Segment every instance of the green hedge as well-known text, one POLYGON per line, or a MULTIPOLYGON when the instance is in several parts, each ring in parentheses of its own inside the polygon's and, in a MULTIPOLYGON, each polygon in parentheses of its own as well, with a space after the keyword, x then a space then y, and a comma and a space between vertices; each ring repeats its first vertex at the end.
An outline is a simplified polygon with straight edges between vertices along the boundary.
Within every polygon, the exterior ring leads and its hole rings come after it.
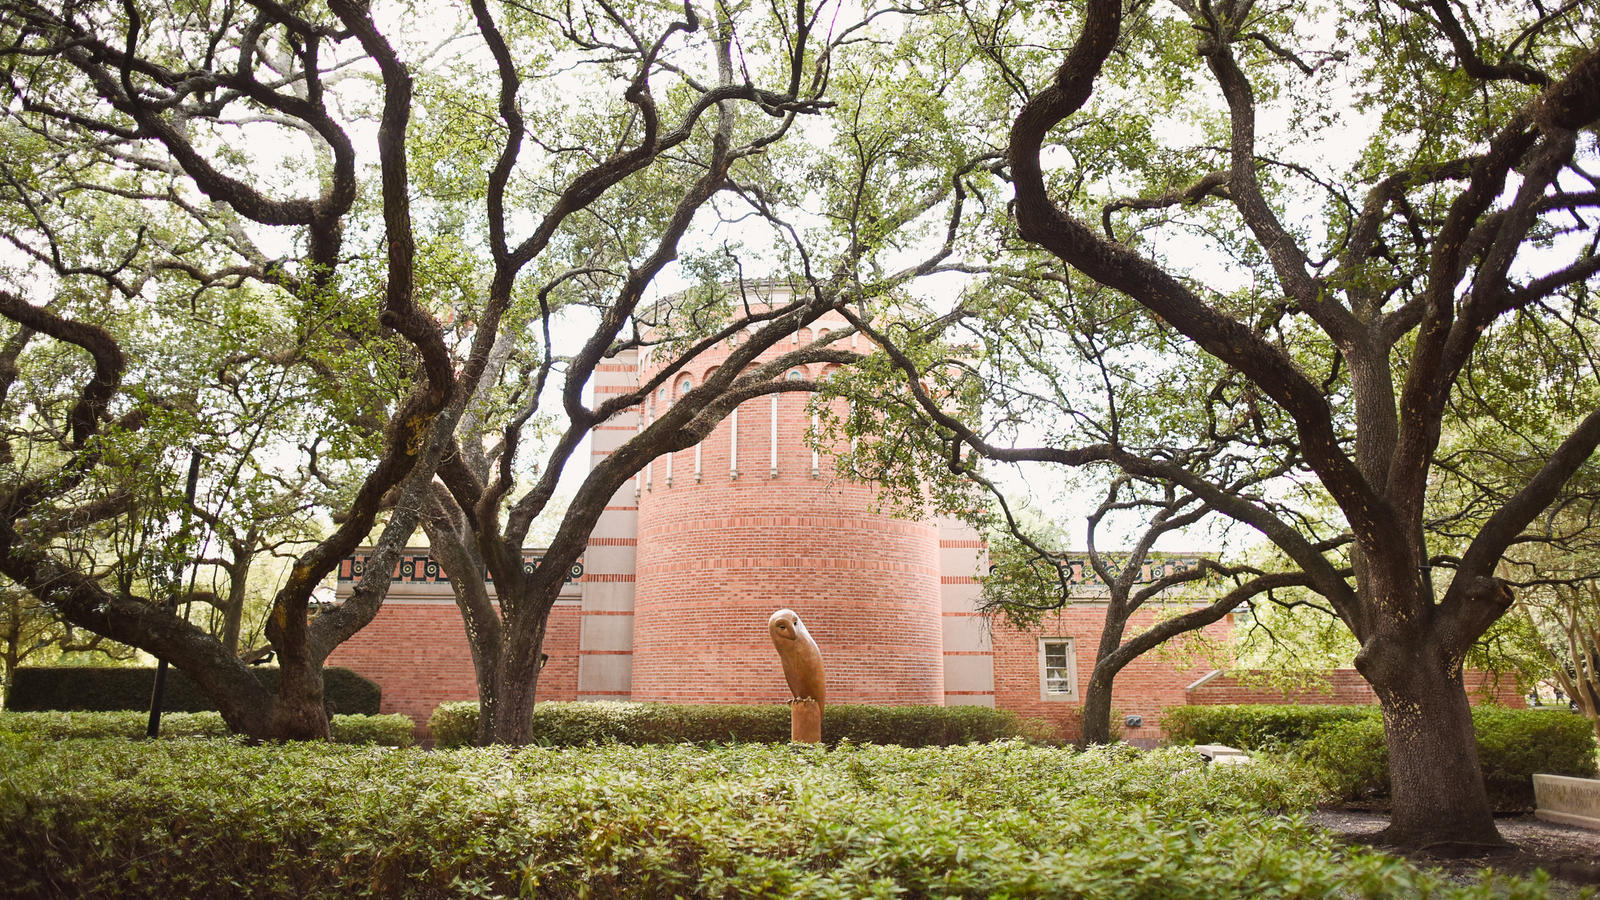
POLYGON ((1456 886, 1396 859, 1345 847, 1292 812, 1307 809, 1315 793, 1291 766, 1267 761, 1255 766, 1209 767, 1182 750, 1144 754, 1112 748, 1082 754, 1016 742, 941 748, 736 744, 375 752, 322 745, 251 746, 224 741, 30 741, 0 737, 0 897, 222 898, 539 896, 544 897, 777 897, 966 896, 1121 898, 1390 897, 1536 897, 1537 885, 1456 886))
MULTIPOLYGON (((5 703, 8 711, 76 711, 149 710, 155 675, 155 668, 71 667, 25 667, 15 670, 13 688, 5 703)), ((375 714, 380 711, 381 689, 376 683, 346 668, 330 667, 323 670, 325 699, 336 714, 375 714)), ((209 711, 217 708, 184 673, 169 667, 163 693, 163 712, 190 712, 209 711)), ((269 691, 275 687, 279 671, 276 667, 259 667, 252 670, 269 691)))
POLYGON ((1319 774, 1320 780, 1333 796, 1343 802, 1383 799, 1389 795, 1389 778, 1387 752, 1383 725, 1380 718, 1370 717, 1356 720, 1333 722, 1309 739, 1291 748, 1293 755, 1311 765, 1319 774))
MULTIPOLYGON (((546 702, 537 705, 533 716, 533 742, 547 746, 579 746, 592 743, 659 744, 686 742, 721 742, 786 743, 790 737, 790 715, 787 707, 776 705, 689 705, 685 704, 604 702, 546 702)), ((829 743, 844 741, 905 746, 941 746, 1015 738, 1037 738, 1044 730, 1009 711, 974 706, 970 707, 840 705, 826 706, 822 734, 829 743)), ((428 722, 437 748, 450 748, 470 745, 477 729, 478 703, 460 702, 438 706, 428 722)))
MULTIPOLYGON (((1381 799, 1388 795, 1388 762, 1380 711, 1375 707, 1216 706, 1174 708, 1164 715, 1162 726, 1174 740, 1226 744, 1244 749, 1288 752, 1316 767, 1329 790, 1343 802, 1381 799)), ((1516 812, 1533 807, 1532 774, 1541 773, 1587 777, 1596 773, 1596 745, 1590 724, 1580 716, 1554 710, 1515 710, 1492 705, 1472 709, 1484 782, 1497 812, 1516 812)))
MULTIPOLYGON (((0 712, 0 731, 36 740, 95 739, 105 738, 142 739, 146 733, 148 713, 135 711, 76 711, 14 712, 0 712)), ((409 747, 415 744, 413 719, 399 714, 367 715, 334 715, 330 721, 330 736, 335 743, 356 745, 371 744, 394 747, 409 747)), ((227 737, 230 733, 218 712, 178 712, 162 714, 160 733, 163 738, 227 737)))
POLYGON ((1374 719, 1381 714, 1376 706, 1221 705, 1217 706, 1185 706, 1166 709, 1162 712, 1161 728, 1171 742, 1198 744, 1220 744, 1247 750, 1278 750, 1310 739, 1324 728, 1334 723, 1374 719))
POLYGON ((415 745, 415 723, 410 717, 402 714, 392 713, 367 715, 358 714, 346 715, 335 715, 330 718, 330 738, 334 743, 348 745, 373 745, 403 748, 415 745))
MULTIPOLYGON (((1534 808, 1532 774, 1539 773, 1585 777, 1596 775, 1596 746, 1591 728, 1584 718, 1561 711, 1513 710, 1495 707, 1474 708, 1474 723, 1483 778, 1490 800, 1497 812, 1517 812, 1534 808)), ((1292 751, 1319 771, 1326 786, 1345 801, 1382 798, 1388 795, 1388 758, 1381 720, 1373 718, 1331 725, 1292 751)))

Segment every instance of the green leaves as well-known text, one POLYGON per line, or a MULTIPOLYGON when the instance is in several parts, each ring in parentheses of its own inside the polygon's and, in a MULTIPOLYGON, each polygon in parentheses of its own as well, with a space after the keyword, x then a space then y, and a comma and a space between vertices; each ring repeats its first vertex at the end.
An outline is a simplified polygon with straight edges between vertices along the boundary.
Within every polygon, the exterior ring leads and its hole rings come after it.
POLYGON ((1083 753, 1007 743, 940 749, 731 745, 417 752, 292 745, 254 747, 203 741, 77 741, 44 745, 0 739, 0 859, 9 869, 3 890, 25 891, 33 879, 132 896, 247 894, 251 896, 780 896, 843 897, 919 895, 1216 898, 1323 896, 1491 896, 1489 888, 1447 886, 1390 858, 1344 849, 1289 812, 1306 808, 1313 796, 1298 772, 1267 760, 1250 767, 1210 767, 1182 748, 1146 754, 1119 747, 1083 753))

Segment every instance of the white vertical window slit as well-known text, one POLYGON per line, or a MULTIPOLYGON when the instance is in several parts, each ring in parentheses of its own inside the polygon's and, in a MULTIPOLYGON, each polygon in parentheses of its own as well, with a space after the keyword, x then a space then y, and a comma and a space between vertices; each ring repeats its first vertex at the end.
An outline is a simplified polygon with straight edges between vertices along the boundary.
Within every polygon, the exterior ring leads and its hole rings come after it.
MULTIPOLYGON (((818 433, 819 425, 819 418, 817 412, 813 410, 811 416, 811 439, 814 444, 820 441, 818 433)), ((815 445, 812 449, 811 472, 812 477, 815 478, 819 476, 820 453, 815 445)))
MULTIPOLYGON (((643 472, 636 472, 634 479, 634 493, 636 502, 641 493, 643 485, 643 472)), ((643 430, 643 410, 641 406, 636 413, 636 438, 643 430)))

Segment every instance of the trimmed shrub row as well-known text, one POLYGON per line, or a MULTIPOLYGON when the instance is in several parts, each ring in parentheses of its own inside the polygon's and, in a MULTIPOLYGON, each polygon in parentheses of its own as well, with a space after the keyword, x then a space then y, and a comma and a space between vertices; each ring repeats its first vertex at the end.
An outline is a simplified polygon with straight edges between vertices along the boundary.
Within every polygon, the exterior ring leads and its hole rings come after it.
MULTIPOLYGON (((1288 753, 1313 765, 1327 788, 1344 802, 1382 799, 1388 796, 1388 760, 1380 711, 1375 707, 1216 706, 1175 708, 1165 715, 1162 725, 1175 740, 1226 744, 1246 749, 1288 753)), ((1532 774, 1541 773, 1587 777, 1596 774, 1596 745, 1590 724, 1580 716, 1554 710, 1518 710, 1481 705, 1472 709, 1480 763, 1491 802, 1498 812, 1515 812, 1533 808, 1532 774)))
POLYGON ((1255 751, 1275 751, 1309 740, 1329 724, 1370 719, 1380 715, 1376 706, 1290 705, 1219 705, 1215 706, 1184 706, 1165 709, 1162 714, 1161 728, 1171 742, 1197 744, 1219 744, 1255 751))
MULTIPOLYGON (((73 711, 17 712, 0 712, 0 731, 35 740, 50 741, 72 739, 141 739, 145 737, 148 713, 135 711, 73 711)), ((330 740, 340 744, 409 747, 414 745, 414 721, 401 714, 365 715, 334 715, 330 721, 330 740)), ((162 738, 228 737, 230 733, 218 712, 178 712, 162 714, 160 734, 162 738)))
MULTIPOLYGON (((538 704, 533 715, 533 742, 546 746, 578 746, 601 743, 660 744, 687 742, 786 743, 790 738, 790 714, 787 707, 775 705, 691 705, 602 701, 598 702, 546 702, 538 704)), ((826 706, 822 734, 829 744, 844 741, 913 747, 942 746, 1016 738, 1038 738, 1045 731, 1011 712, 981 707, 839 705, 826 706)), ((437 748, 469 746, 476 734, 479 710, 477 702, 442 703, 428 721, 437 748)))
MULTIPOLYGON (((1481 706, 1473 711, 1481 768, 1490 800, 1497 812, 1513 812, 1533 809, 1535 801, 1531 775, 1538 773, 1587 777, 1596 774, 1596 746, 1590 726, 1584 718, 1559 711, 1517 710, 1481 706)), ((1291 751, 1320 772, 1323 782, 1343 800, 1380 799, 1388 795, 1388 760, 1382 721, 1376 717, 1331 724, 1291 751)))
POLYGON ((1276 813, 1306 809, 1314 792, 1290 766, 1269 761, 1250 767, 1208 767, 1183 750, 1143 754, 1113 747, 1082 754, 1016 742, 943 748, 664 745, 378 753, 323 745, 248 746, 232 742, 34 742, 0 738, 0 897, 391 897, 552 896, 556 897, 935 896, 1238 898, 1305 896, 1535 897, 1540 886, 1521 882, 1456 887, 1396 859, 1342 846, 1298 817, 1276 813))
MULTIPOLYGON (((155 668, 78 667, 25 667, 15 670, 13 688, 5 703, 8 711, 78 711, 149 710, 154 681, 155 668)), ((334 714, 377 714, 380 708, 381 690, 378 684, 348 669, 333 667, 323 669, 324 695, 334 714)), ((169 668, 163 692, 163 712, 189 712, 212 711, 218 707, 185 675, 175 668, 169 668)), ((275 687, 279 672, 276 667, 259 667, 251 670, 269 691, 275 687)))

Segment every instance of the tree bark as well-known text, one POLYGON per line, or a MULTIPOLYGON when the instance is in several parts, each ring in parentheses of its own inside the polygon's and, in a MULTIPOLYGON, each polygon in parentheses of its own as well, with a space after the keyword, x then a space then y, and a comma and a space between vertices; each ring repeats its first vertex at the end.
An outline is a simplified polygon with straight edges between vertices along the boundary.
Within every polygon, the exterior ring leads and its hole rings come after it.
POLYGON ((1112 658, 1121 645, 1128 617, 1116 602, 1108 604, 1106 617, 1102 629, 1095 664, 1083 697, 1082 730, 1079 742, 1080 747, 1111 743, 1111 715, 1114 678, 1125 664, 1112 658))
POLYGON ((1390 827, 1382 834, 1383 841, 1401 846, 1447 850, 1479 846, 1499 846, 1505 843, 1496 828, 1481 773, 1471 709, 1463 680, 1461 658, 1448 655, 1434 641, 1415 641, 1402 645, 1391 639, 1376 653, 1361 652, 1356 665, 1376 691, 1382 709, 1389 760, 1392 807, 1390 827))
POLYGON ((1080 748, 1111 743, 1111 705, 1114 674, 1097 662, 1084 694, 1082 713, 1082 729, 1078 744, 1080 748))
POLYGON ((526 745, 532 739, 532 719, 541 667, 540 656, 546 629, 547 615, 535 615, 521 619, 516 626, 507 630, 507 642, 501 653, 499 678, 495 682, 495 720, 490 742, 516 746, 526 745))
POLYGON ((269 721, 269 737, 278 740, 326 740, 329 736, 329 720, 324 696, 321 664, 306 657, 296 660, 280 655, 280 672, 269 721))
MULTIPOLYGON (((248 550, 241 546, 235 548, 236 555, 227 569, 229 580, 228 596, 223 609, 223 622, 219 640, 227 652, 238 655, 244 610, 248 592, 248 576, 253 560, 248 550)), ((256 529, 252 527, 249 547, 253 547, 256 536, 256 529)))
POLYGON ((319 740, 329 738, 329 722, 323 693, 322 658, 309 651, 307 639, 307 610, 302 602, 292 612, 280 594, 267 624, 267 636, 279 654, 279 679, 274 692, 266 737, 277 740, 319 740))

